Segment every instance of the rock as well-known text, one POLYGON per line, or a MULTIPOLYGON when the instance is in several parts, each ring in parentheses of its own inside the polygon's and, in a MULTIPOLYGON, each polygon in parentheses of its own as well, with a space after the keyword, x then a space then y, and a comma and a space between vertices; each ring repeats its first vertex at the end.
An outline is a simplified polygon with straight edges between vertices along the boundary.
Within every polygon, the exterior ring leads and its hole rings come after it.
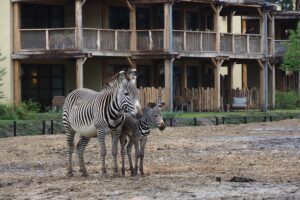
POLYGON ((233 177, 233 178, 228 181, 231 182, 254 182, 255 180, 250 178, 240 177, 233 177))

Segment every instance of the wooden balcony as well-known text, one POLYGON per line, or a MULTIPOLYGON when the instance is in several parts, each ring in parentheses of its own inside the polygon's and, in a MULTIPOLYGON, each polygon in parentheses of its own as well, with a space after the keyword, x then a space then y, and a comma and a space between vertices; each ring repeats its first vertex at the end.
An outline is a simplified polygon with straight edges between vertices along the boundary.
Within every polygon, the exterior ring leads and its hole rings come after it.
MULTIPOLYGON (((242 34, 220 33, 220 51, 216 52, 217 46, 216 41, 218 33, 214 32, 194 31, 177 30, 173 31, 174 45, 174 52, 187 57, 201 57, 228 56, 232 58, 257 58, 261 57, 263 53, 262 42, 262 36, 257 34, 242 34)), ((136 37, 136 41, 132 42, 132 36, 133 32, 129 30, 95 29, 97 28, 83 28, 83 49, 94 52, 95 55, 108 55, 112 56, 117 55, 130 56, 133 51, 149 52, 150 55, 152 51, 164 51, 164 30, 137 30, 135 33, 136 37), (133 49, 133 43, 136 43, 136 49, 133 49)), ((21 51, 38 51, 61 50, 76 50, 75 28, 61 28, 57 29, 20 29, 20 47, 21 51)), ((272 39, 268 38, 269 55, 272 51, 272 39)), ((276 40, 275 46, 276 52, 279 43, 276 40)))
POLYGON ((60 28, 56 29, 21 29, 19 30, 20 38, 20 46, 21 50, 31 50, 29 51, 36 50, 70 50, 75 49, 75 28, 60 28))
POLYGON ((289 40, 276 40, 274 41, 275 57, 283 57, 286 50, 286 48, 284 44, 289 40))

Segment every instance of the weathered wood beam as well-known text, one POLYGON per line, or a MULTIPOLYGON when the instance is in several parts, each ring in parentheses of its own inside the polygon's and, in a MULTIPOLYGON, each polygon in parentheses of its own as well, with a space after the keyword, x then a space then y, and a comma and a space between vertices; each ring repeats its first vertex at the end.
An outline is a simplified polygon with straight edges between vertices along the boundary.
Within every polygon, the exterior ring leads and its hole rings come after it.
POLYGON ((213 3, 209 3, 209 5, 213 11, 215 15, 217 12, 217 10, 214 4, 213 3))
POLYGON ((82 3, 81 7, 82 6, 86 3, 86 0, 83 0, 82 3))
POLYGON ((19 105, 21 102, 21 65, 19 60, 13 60, 13 70, 14 76, 13 74, 14 84, 14 103, 15 105, 19 105))
POLYGON ((258 65, 260 68, 261 69, 265 68, 264 67, 264 66, 261 60, 258 59, 257 61, 258 65))
POLYGON ((243 89, 248 88, 248 74, 247 71, 248 73, 247 68, 247 64, 242 64, 242 87, 243 89))
POLYGON ((84 64, 83 60, 84 62, 83 58, 80 58, 76 59, 76 88, 78 89, 83 88, 83 64, 84 64))
POLYGON ((18 52, 19 51, 21 47, 20 42, 20 34, 19 30, 20 26, 20 3, 13 3, 13 44, 14 52, 18 52))
POLYGON ((275 64, 272 64, 271 71, 271 92, 270 90, 271 96, 270 94, 271 100, 271 106, 270 104, 271 109, 275 109, 275 102, 276 86, 276 71, 275 64))
POLYGON ((261 8, 256 8, 257 11, 261 19, 262 17, 263 19, 263 14, 261 10, 261 8))
POLYGON ((130 0, 126 0, 126 4, 130 11, 132 11, 133 7, 132 9, 132 4, 128 1, 130 0))
POLYGON ((126 57, 127 60, 131 68, 136 69, 137 69, 137 67, 136 62, 132 61, 133 60, 129 57, 126 57))
POLYGON ((75 45, 76 45, 76 49, 82 49, 83 45, 83 37, 82 20, 82 1, 80 0, 75 0, 75 21, 76 27, 75 36, 76 40, 75 45))

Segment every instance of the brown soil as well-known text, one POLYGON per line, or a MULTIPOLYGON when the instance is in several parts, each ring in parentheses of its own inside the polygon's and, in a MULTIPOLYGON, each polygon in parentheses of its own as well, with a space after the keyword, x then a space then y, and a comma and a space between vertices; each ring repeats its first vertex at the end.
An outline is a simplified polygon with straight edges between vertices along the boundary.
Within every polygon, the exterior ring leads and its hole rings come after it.
MULTIPOLYGON (((126 177, 114 178, 100 178, 99 151, 97 140, 93 138, 88 146, 85 155, 85 161, 89 174, 87 178, 81 177, 78 171, 77 157, 74 155, 75 176, 71 178, 66 178, 66 157, 65 153, 66 143, 64 135, 30 136, 0 139, 0 199, 156 199, 289 199, 300 199, 300 120, 288 120, 280 122, 239 125, 225 125, 219 126, 167 128, 164 132, 153 130, 148 140, 145 158, 145 167, 146 177, 130 177, 128 170, 126 177)), ((112 173, 110 146, 107 146, 108 154, 107 161, 109 172, 112 173)))

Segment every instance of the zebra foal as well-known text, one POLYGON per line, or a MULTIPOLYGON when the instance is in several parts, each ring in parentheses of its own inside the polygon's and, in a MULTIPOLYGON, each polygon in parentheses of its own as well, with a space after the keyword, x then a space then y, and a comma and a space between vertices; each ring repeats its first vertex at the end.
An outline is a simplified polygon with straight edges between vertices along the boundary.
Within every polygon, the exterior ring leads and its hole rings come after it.
POLYGON ((72 159, 72 155, 74 147, 74 139, 75 133, 80 134, 80 139, 76 146, 79 159, 80 173, 81 171, 83 176, 87 176, 87 171, 85 167, 83 154, 87 145, 92 137, 97 137, 99 142, 100 150, 100 156, 102 176, 108 176, 105 163, 106 153, 105 137, 107 133, 111 133, 112 139, 112 152, 114 164, 114 172, 116 176, 118 173, 117 158, 118 146, 118 142, 121 130, 121 126, 125 118, 125 113, 128 113, 133 116, 140 117, 142 112, 138 98, 138 90, 134 84, 136 71, 127 72, 122 71, 117 74, 105 85, 103 90, 99 92, 87 89, 78 89, 70 93, 66 98, 63 108, 63 123, 67 137, 68 155, 68 166, 67 171, 69 176, 73 176, 72 159))
POLYGON ((150 133, 149 123, 155 125, 161 130, 165 130, 165 124, 163 120, 163 116, 161 110, 162 104, 149 103, 143 110, 143 116, 139 120, 127 115, 123 124, 120 139, 121 146, 122 168, 122 175, 125 176, 125 154, 126 138, 128 138, 127 147, 127 152, 130 168, 131 174, 132 176, 137 175, 138 169, 138 161, 140 161, 139 170, 141 175, 144 176, 143 163, 144 156, 146 141, 147 143, 147 138, 150 133), (133 168, 132 160, 131 155, 132 145, 136 146, 135 147, 135 167, 133 168))

